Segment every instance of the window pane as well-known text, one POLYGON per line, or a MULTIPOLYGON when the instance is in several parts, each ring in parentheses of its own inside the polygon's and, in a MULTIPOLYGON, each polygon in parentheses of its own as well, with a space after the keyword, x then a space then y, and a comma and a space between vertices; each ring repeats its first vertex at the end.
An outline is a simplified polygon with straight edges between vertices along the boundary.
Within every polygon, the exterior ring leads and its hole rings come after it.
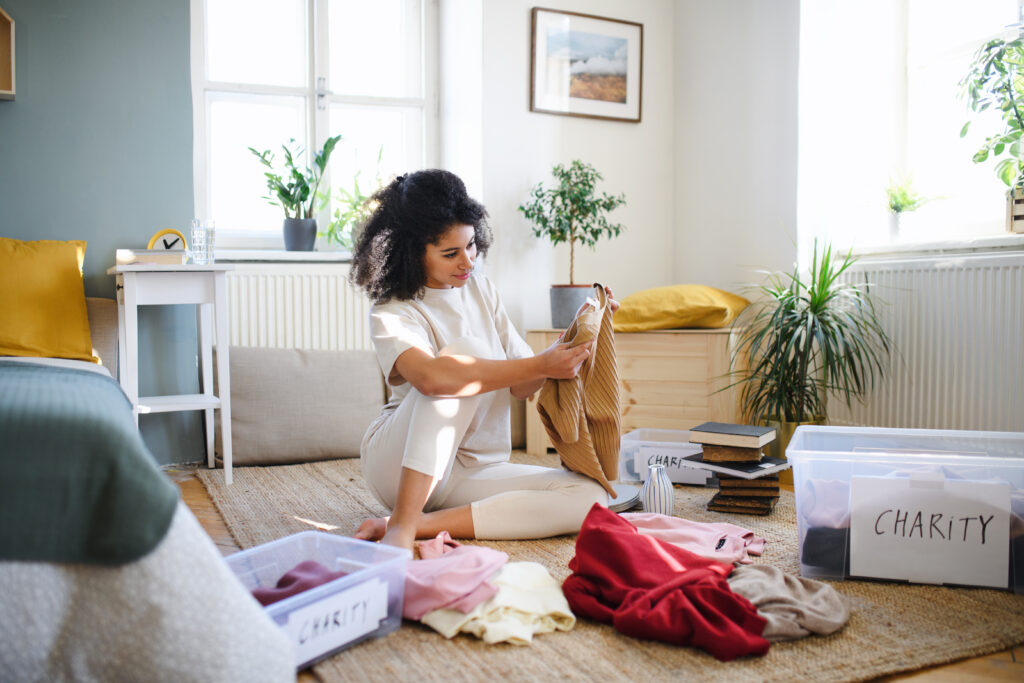
POLYGON ((337 94, 400 97, 418 97, 422 96, 421 23, 421 0, 329 0, 330 89, 337 94))
POLYGON ((395 175, 421 169, 424 162, 422 139, 422 110, 414 107, 363 106, 334 104, 330 109, 330 134, 342 134, 342 139, 336 148, 331 161, 331 187, 351 187, 354 176, 358 171, 360 187, 364 192, 373 184, 378 171, 377 160, 379 154, 381 159, 379 173, 384 182, 395 175))
POLYGON ((305 98, 299 97, 245 95, 209 93, 207 97, 209 147, 208 152, 210 218, 217 220, 218 230, 257 230, 280 234, 284 212, 280 207, 271 205, 263 198, 267 193, 263 167, 258 159, 247 149, 251 146, 260 151, 271 149, 276 163, 282 159, 281 145, 293 138, 302 142, 306 138, 305 117, 305 98))
POLYGON ((307 85, 307 53, 306 0, 207 0, 206 31, 207 79, 217 81, 300 87, 307 85))

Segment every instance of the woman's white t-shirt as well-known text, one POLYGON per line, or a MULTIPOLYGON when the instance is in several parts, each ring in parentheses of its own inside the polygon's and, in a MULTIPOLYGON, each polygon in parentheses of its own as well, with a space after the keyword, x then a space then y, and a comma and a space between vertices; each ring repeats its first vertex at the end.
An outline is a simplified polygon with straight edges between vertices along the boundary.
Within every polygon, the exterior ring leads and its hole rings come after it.
MULTIPOLYGON (((509 318, 492 283, 483 275, 475 272, 464 287, 443 289, 425 288, 423 299, 393 300, 372 306, 370 313, 371 334, 380 366, 393 392, 381 414, 370 426, 368 435, 388 426, 389 418, 411 389, 411 385, 395 368, 396 359, 409 348, 420 348, 436 356, 444 347, 461 338, 472 337, 484 343, 490 351, 492 359, 511 359, 531 357, 533 352, 516 330, 509 318)), ((511 449, 510 418, 510 392, 507 388, 482 394, 479 408, 458 451, 458 458, 463 465, 471 466, 508 460, 511 449)))

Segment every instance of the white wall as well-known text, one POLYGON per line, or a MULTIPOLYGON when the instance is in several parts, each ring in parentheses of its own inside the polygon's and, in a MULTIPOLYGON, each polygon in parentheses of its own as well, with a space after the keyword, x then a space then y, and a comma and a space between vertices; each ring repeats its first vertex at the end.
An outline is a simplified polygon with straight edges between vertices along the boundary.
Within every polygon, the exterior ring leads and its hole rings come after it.
POLYGON ((523 0, 485 0, 483 4, 483 200, 488 208, 496 238, 487 269, 502 293, 511 316, 525 329, 551 326, 547 292, 550 284, 568 283, 569 247, 556 247, 533 236, 528 224, 516 210, 536 182, 550 182, 550 167, 579 158, 595 166, 605 177, 598 191, 626 195, 627 204, 609 215, 626 228, 619 237, 598 242, 596 249, 577 249, 574 273, 577 282, 599 281, 611 286, 617 296, 671 282, 673 269, 671 248, 673 212, 672 171, 672 82, 672 0, 580 0, 546 3, 542 6, 638 22, 644 25, 642 122, 632 123, 529 112, 530 10, 536 3, 523 0))
POLYGON ((790 270, 796 258, 797 102, 799 23, 799 0, 685 0, 675 5, 674 56, 676 72, 674 96, 675 160, 674 185, 676 194, 673 278, 678 282, 700 283, 738 292, 744 284, 764 281, 758 270, 790 270))
POLYGON ((516 209, 536 182, 549 182, 551 166, 578 158, 593 164, 605 177, 598 190, 626 195, 627 204, 610 215, 626 228, 620 236, 577 251, 575 273, 577 282, 600 281, 610 285, 618 298, 644 288, 687 282, 707 284, 735 291, 744 283, 758 280, 757 269, 788 269, 796 258, 796 139, 799 0, 566 0, 544 3, 546 7, 638 22, 644 25, 642 122, 628 123, 529 112, 530 10, 536 3, 523 0, 440 0, 442 40, 442 165, 464 176, 471 192, 487 205, 495 240, 485 268, 501 292, 513 320, 524 330, 549 327, 548 285, 568 282, 568 248, 537 239, 516 209))

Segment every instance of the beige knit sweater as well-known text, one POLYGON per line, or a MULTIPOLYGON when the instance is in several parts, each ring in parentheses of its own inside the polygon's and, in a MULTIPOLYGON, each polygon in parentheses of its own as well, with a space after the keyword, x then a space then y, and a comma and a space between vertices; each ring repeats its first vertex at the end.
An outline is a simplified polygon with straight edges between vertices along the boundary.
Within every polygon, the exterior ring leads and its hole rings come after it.
POLYGON ((620 439, 619 390, 611 312, 603 285, 595 284, 592 296, 594 305, 580 313, 563 334, 562 341, 574 346, 594 341, 590 356, 575 378, 563 380, 547 379, 541 389, 537 407, 541 420, 565 467, 596 480, 614 497, 610 480, 618 479, 620 439))

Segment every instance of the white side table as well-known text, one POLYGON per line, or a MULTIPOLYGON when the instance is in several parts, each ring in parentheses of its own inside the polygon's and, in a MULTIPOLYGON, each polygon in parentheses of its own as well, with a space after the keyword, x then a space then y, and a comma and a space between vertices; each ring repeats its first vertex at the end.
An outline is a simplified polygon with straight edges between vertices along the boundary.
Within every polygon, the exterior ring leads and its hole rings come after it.
POLYGON ((118 342, 119 380, 133 407, 136 423, 140 413, 203 410, 205 419, 207 461, 210 468, 214 468, 214 410, 221 410, 222 445, 226 484, 232 483, 232 465, 227 287, 226 272, 234 269, 234 265, 222 264, 199 265, 134 264, 113 266, 106 272, 116 277, 119 319, 118 342), (138 305, 196 304, 200 367, 201 394, 192 394, 139 397, 138 392, 138 305), (217 374, 219 397, 213 391, 213 345, 217 348, 217 374))

